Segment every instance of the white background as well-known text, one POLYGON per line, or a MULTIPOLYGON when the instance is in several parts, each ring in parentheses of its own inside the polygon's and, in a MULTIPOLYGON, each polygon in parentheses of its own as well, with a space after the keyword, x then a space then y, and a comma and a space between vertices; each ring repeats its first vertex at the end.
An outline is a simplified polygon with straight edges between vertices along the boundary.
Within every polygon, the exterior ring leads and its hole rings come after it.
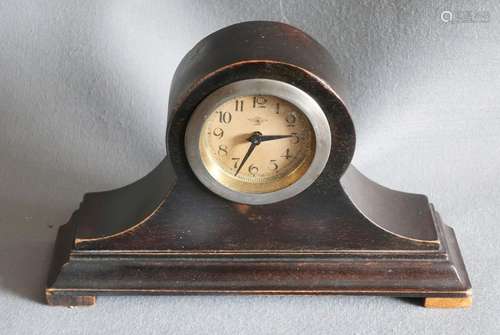
POLYGON ((256 334, 260 333, 277 334, 494 334, 500 329, 499 245, 500 101, 500 7, 497 1, 265 1, 4 1, 0 1, 0 334, 256 334), (473 285, 474 305, 470 310, 428 310, 399 299, 375 297, 99 297, 96 307, 77 309, 53 308, 43 305, 42 294, 58 225, 65 223, 86 192, 110 189, 129 184, 149 172, 163 158, 169 86, 174 71, 182 56, 202 37, 229 24, 253 19, 285 21, 306 31, 332 51, 350 90, 345 97, 356 125, 358 140, 354 164, 370 178, 394 189, 427 194, 450 226, 454 226, 473 285), (489 14, 489 22, 443 22, 439 16, 446 9, 459 16, 489 14))

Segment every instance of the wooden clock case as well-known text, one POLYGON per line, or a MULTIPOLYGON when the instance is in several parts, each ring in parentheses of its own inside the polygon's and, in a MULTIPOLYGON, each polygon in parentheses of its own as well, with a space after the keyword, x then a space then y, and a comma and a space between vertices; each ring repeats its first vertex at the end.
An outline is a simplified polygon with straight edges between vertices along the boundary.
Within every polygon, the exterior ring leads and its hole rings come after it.
POLYGON ((345 105, 341 99, 342 85, 330 54, 317 42, 300 30, 285 24, 273 22, 246 22, 222 29, 203 39, 184 57, 175 74, 170 93, 165 159, 147 176, 125 187, 111 191, 86 194, 79 208, 59 230, 46 291, 47 302, 51 305, 75 306, 94 304, 96 295, 126 294, 334 294, 384 295, 425 298, 426 306, 453 307, 471 304, 471 287, 453 230, 445 224, 424 195, 404 193, 385 188, 369 180, 350 164, 355 148, 354 127, 345 105), (310 94, 321 106, 328 119, 332 133, 332 146, 329 160, 322 174, 308 189, 293 198, 269 205, 244 205, 225 200, 206 189, 192 173, 184 152, 184 132, 191 113, 205 96, 228 83, 250 78, 266 78, 287 82, 310 94))

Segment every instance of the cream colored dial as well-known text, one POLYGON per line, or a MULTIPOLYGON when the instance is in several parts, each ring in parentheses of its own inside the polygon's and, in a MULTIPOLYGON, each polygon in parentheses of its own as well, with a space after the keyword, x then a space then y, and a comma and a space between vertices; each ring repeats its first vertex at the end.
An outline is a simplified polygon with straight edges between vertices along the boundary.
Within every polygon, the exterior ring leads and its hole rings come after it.
POLYGON ((248 193, 264 193, 273 192, 287 187, 302 177, 309 167, 314 157, 316 144, 314 131, 306 115, 290 102, 272 95, 245 95, 232 98, 215 107, 208 114, 203 124, 199 138, 199 150, 201 159, 205 167, 215 180, 231 190, 248 193))
POLYGON ((228 83, 213 91, 201 100, 192 112, 187 124, 184 139, 186 157, 193 173, 206 188, 221 197, 234 202, 255 205, 264 205, 288 199, 306 190, 320 175, 326 166, 330 156, 332 135, 329 122, 322 108, 313 97, 298 87, 282 81, 262 78, 252 78, 228 83))

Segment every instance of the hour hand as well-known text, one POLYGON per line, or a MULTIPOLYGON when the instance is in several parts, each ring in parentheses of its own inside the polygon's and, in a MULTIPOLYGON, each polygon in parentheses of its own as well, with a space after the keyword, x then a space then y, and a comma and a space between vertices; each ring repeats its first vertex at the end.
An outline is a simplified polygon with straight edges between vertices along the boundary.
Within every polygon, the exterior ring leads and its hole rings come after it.
POLYGON ((259 143, 258 143, 251 141, 251 144, 240 165, 239 166, 235 174, 235 176, 237 176, 243 166, 250 156, 252 152, 253 152, 255 148, 259 143))

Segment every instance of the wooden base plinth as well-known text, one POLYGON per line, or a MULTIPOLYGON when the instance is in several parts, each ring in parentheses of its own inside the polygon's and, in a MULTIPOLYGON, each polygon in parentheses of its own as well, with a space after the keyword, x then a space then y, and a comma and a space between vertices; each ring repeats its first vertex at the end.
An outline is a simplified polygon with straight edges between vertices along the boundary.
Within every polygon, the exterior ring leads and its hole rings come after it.
POLYGON ((350 174, 350 192, 369 216, 382 224, 376 225, 357 212, 339 187, 328 197, 337 200, 336 206, 325 206, 316 196, 307 193, 273 207, 252 207, 226 203, 217 198, 202 198, 208 205, 200 212, 198 198, 188 202, 188 196, 211 196, 188 185, 170 196, 154 213, 135 226, 108 237, 84 238, 78 229, 97 218, 105 225, 113 211, 104 214, 100 211, 107 203, 122 208, 119 197, 111 193, 112 199, 102 198, 109 194, 87 197, 79 210, 68 223, 60 228, 55 247, 55 253, 46 291, 48 305, 83 306, 93 305, 97 295, 249 294, 296 295, 376 295, 425 299, 424 307, 465 307, 471 304, 471 286, 453 230, 444 224, 438 214, 423 196, 415 196, 377 188, 359 174, 350 174), (387 213, 383 211, 388 205, 379 201, 382 197, 406 210, 387 213), (363 202, 362 194, 373 195, 373 202, 363 202), (415 237, 409 238, 392 233, 389 229, 415 237))
MULTIPOLYGON (((87 306, 95 304, 96 295, 156 295, 201 294, 338 295, 377 295, 401 297, 424 298, 424 307, 449 308, 468 307, 472 302, 470 286, 456 242, 453 231, 439 221, 441 241, 446 248, 439 253, 422 254, 388 253, 341 252, 319 255, 313 255, 302 252, 287 255, 271 254, 250 255, 246 254, 197 254, 141 253, 123 252, 115 254, 104 251, 96 252, 73 252, 51 285, 46 290, 48 305, 73 306, 87 306)), ((64 240, 71 238, 71 229, 62 228, 58 241, 60 249, 64 240)))

